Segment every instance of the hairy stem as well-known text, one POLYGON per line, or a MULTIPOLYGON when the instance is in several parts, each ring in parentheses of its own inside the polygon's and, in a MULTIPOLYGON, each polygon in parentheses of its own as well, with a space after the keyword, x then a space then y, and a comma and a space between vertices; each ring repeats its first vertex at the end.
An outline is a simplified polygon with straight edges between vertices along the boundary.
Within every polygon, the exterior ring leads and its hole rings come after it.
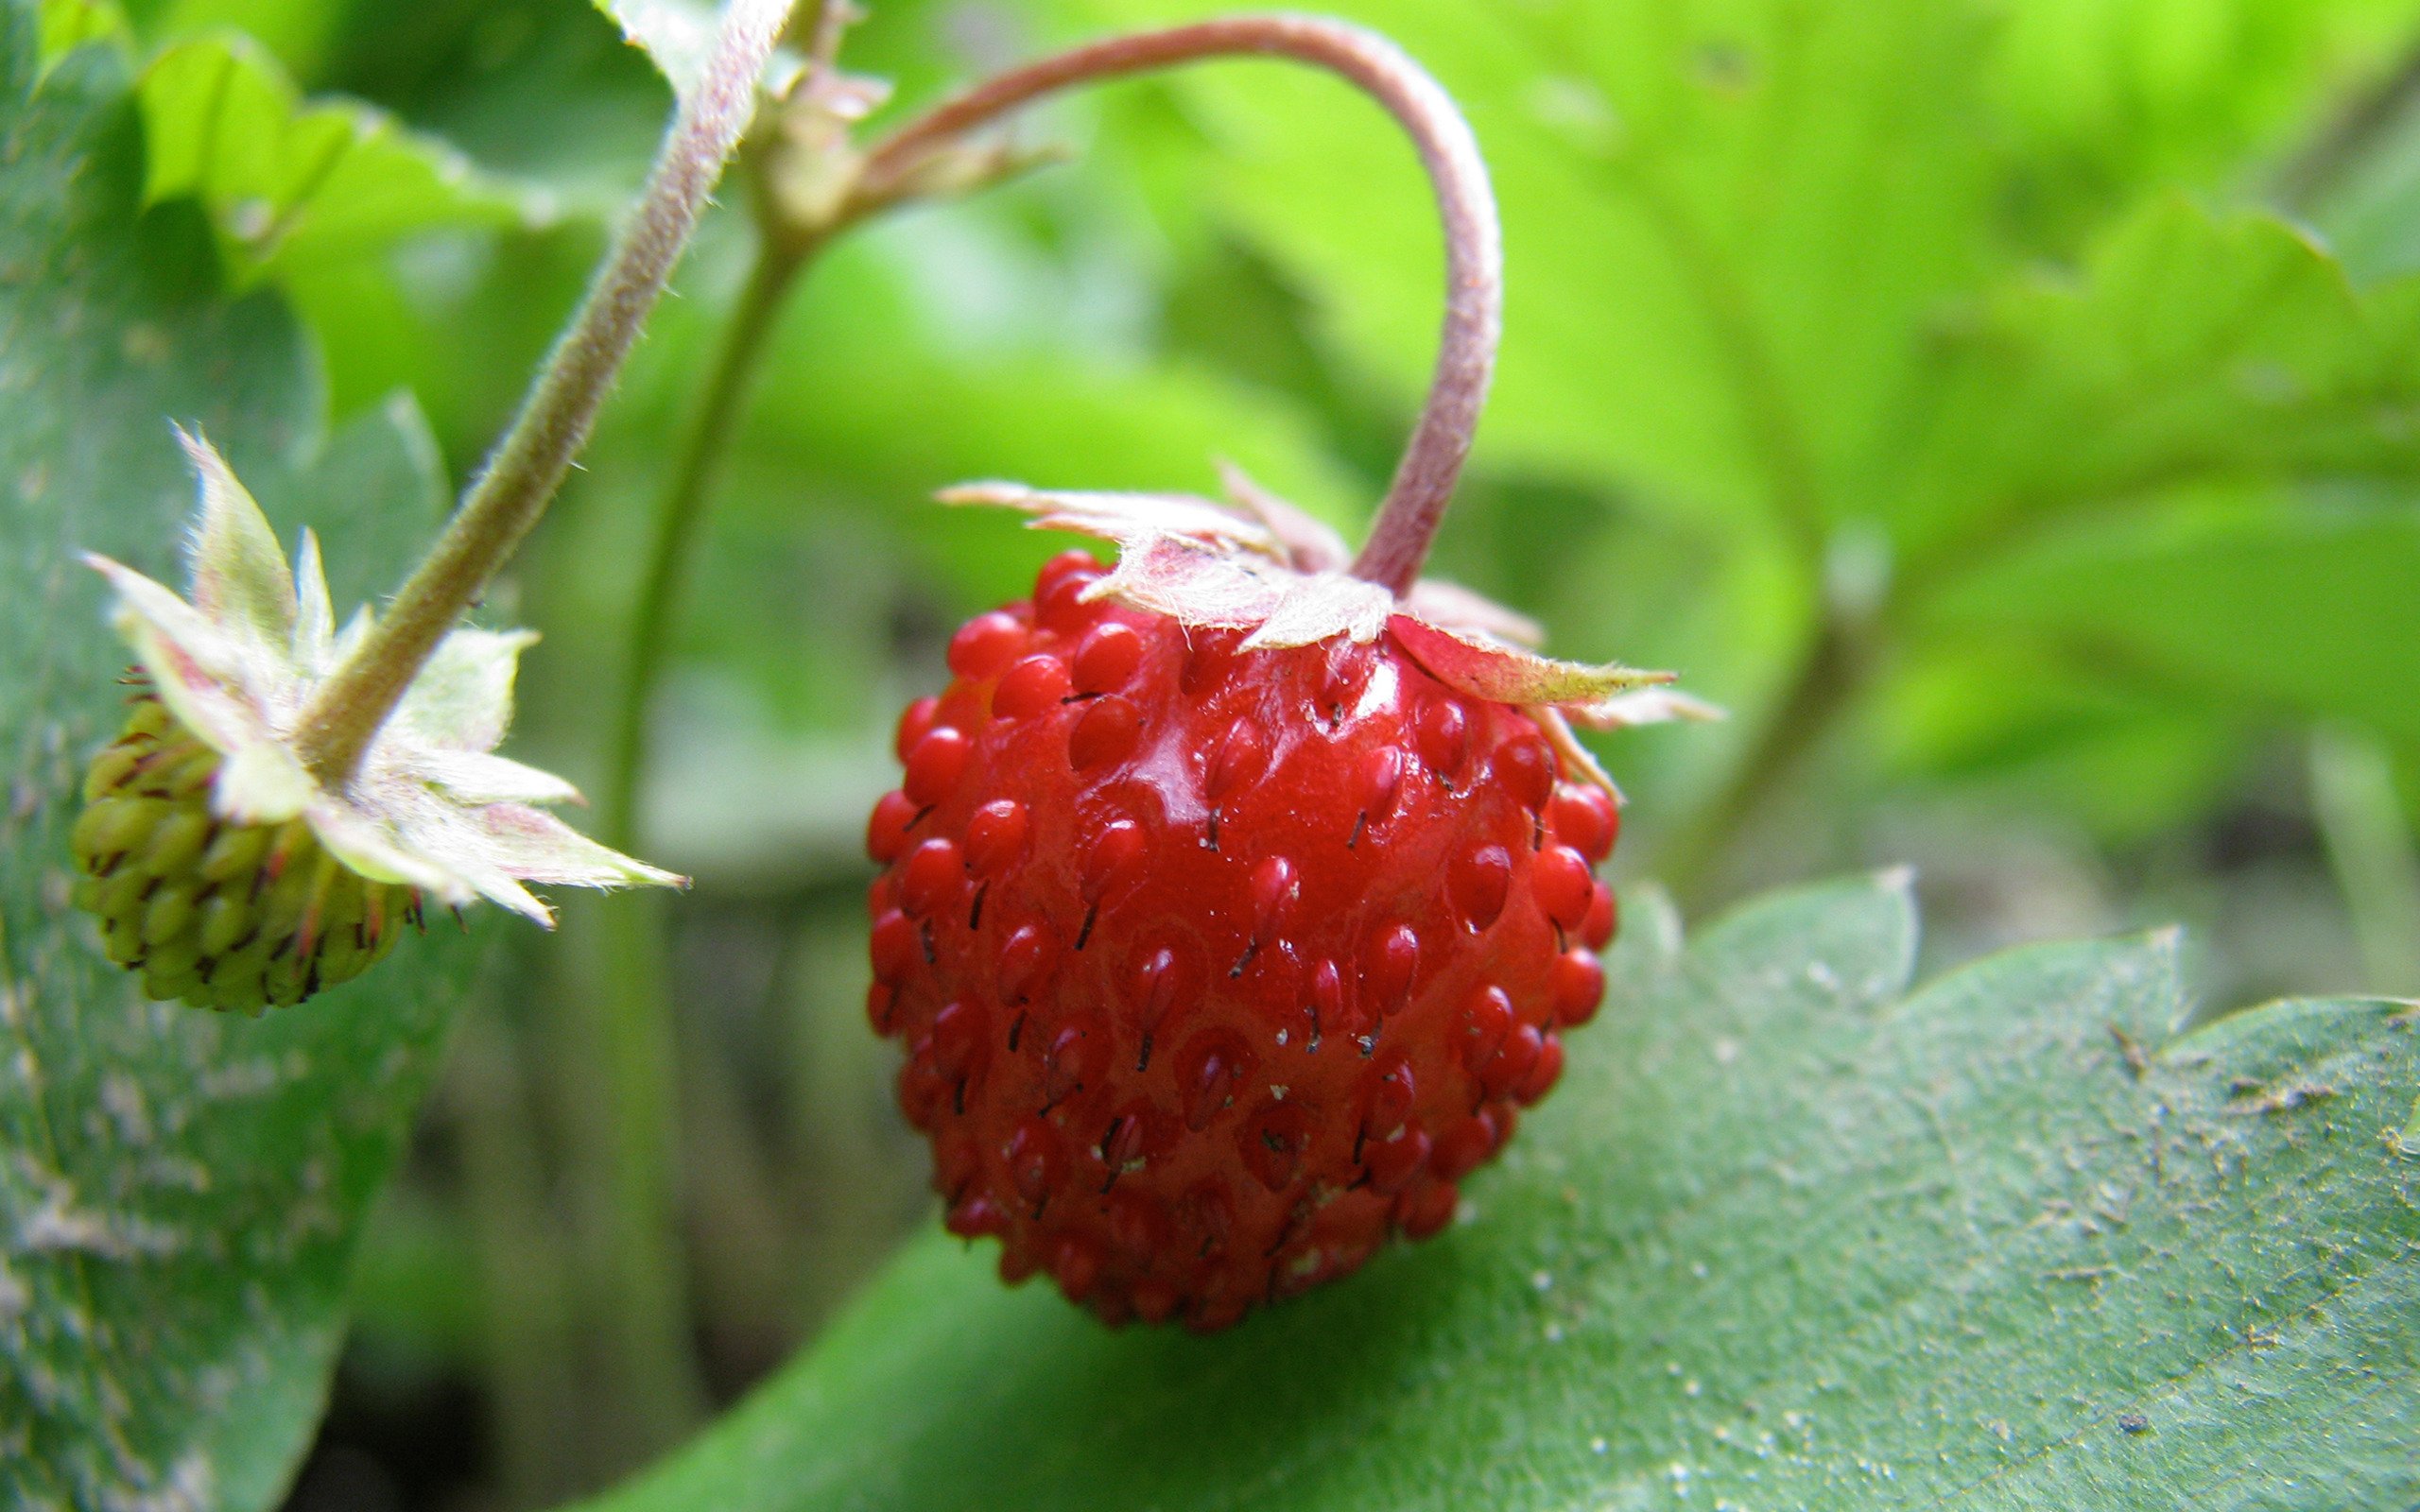
POLYGON ((704 208, 711 191, 754 113, 756 83, 785 24, 793 0, 733 0, 701 80, 681 102, 645 189, 569 326, 542 367, 515 420, 430 553, 410 576, 370 636, 304 710, 297 730, 298 753, 316 777, 332 787, 343 784, 429 656, 541 516, 594 426, 595 418, 704 208))
POLYGON ((675 608, 705 514, 704 507, 744 409, 758 362, 781 304, 810 258, 806 252, 777 247, 769 238, 763 243, 724 335, 701 401, 652 518, 637 598, 627 626, 622 685, 611 732, 606 777, 599 794, 599 837, 615 850, 631 850, 636 838, 638 791, 644 767, 647 717, 666 652, 675 608))
POLYGON ((2309 758, 2312 807, 2331 868, 2335 872, 2359 947, 2368 989, 2394 994, 2420 995, 2420 850, 2403 813, 2390 747, 2375 737, 2348 730, 2324 730, 2314 737, 2309 758))
POLYGON ((1442 87, 1394 44, 1364 29, 1315 17, 1270 14, 1228 18, 1106 40, 1002 74, 932 111, 874 147, 868 160, 862 193, 876 200, 937 151, 1027 103, 1071 86, 1223 56, 1282 56, 1336 73, 1376 99, 1409 134, 1431 180, 1443 226, 1446 259, 1446 304, 1437 360, 1426 403, 1353 573, 1401 594, 1415 581, 1469 450, 1492 372, 1502 321, 1502 238, 1487 173, 1470 129, 1442 87))

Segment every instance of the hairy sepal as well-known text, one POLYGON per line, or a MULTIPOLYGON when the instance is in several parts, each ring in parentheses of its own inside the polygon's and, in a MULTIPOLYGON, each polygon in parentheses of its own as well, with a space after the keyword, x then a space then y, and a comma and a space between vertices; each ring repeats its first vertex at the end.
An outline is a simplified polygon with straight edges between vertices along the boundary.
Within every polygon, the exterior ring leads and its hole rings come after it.
POLYGON ((318 541, 306 532, 292 569, 258 505, 208 441, 180 430, 177 436, 197 473, 199 500, 186 555, 192 587, 185 596, 107 557, 84 558, 116 591, 112 620, 171 715, 222 757, 212 783, 213 811, 234 822, 266 825, 302 816, 337 860, 368 879, 420 888, 448 905, 488 899, 544 923, 553 916, 524 885, 683 885, 685 880, 599 846, 532 805, 579 800, 568 782, 492 753, 510 727, 517 656, 537 638, 530 632, 456 629, 442 641, 341 789, 320 783, 302 762, 292 743, 296 724, 314 693, 369 630, 366 610, 337 634, 318 541))
POLYGON ((1719 712, 1694 698, 1662 689, 1673 674, 1559 661, 1530 649, 1543 638, 1536 623, 1454 583, 1424 579, 1399 601, 1387 589, 1347 574, 1348 551, 1335 531, 1260 487, 1232 466, 1221 466, 1232 505, 1185 494, 1053 490, 1003 482, 972 483, 942 492, 943 503, 1008 507, 1032 515, 1032 527, 1081 533, 1117 545, 1117 563, 1085 592, 1197 626, 1247 630, 1246 648, 1305 646, 1340 638, 1365 644, 1388 633, 1430 674, 1460 691, 1502 704, 1555 712, 1585 729, 1613 729, 1667 719, 1718 716, 1719 712))

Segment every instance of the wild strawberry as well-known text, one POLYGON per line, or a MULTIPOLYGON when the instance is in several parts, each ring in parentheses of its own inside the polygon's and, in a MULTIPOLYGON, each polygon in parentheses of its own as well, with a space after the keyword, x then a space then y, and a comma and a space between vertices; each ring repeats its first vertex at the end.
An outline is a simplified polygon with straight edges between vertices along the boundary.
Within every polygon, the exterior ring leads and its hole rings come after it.
POLYGON ((1682 712, 1661 692, 1611 696, 1649 676, 1547 662, 1468 628, 1474 619, 1518 627, 1464 594, 1422 587, 1406 601, 1335 571, 1343 550, 1322 527, 1258 497, 1261 524, 1205 503, 985 489, 959 496, 1016 505, 1121 540, 1127 555, 1115 574, 1076 551, 1045 566, 1030 597, 968 621, 950 644, 951 684, 899 721, 903 786, 875 805, 866 843, 885 872, 872 890, 873 1023, 908 1049, 898 1092, 908 1119, 928 1134, 952 1231, 999 1237, 1010 1280, 1042 1270, 1104 1318, 1228 1326, 1253 1307, 1355 1270, 1392 1231, 1425 1238, 1452 1219, 1461 1178, 1496 1153, 1562 1070, 1562 1034, 1597 1010, 1613 899, 1595 875, 1619 828, 1613 791, 1568 732, 1566 712, 1611 725, 1682 712))
POLYGON ((587 840, 535 806, 577 797, 562 780, 491 753, 510 723, 514 665, 530 634, 458 628, 444 636, 344 780, 325 782, 297 753, 296 726, 314 695, 370 631, 367 610, 337 633, 316 543, 306 532, 300 562, 291 568, 254 501, 206 442, 180 434, 200 484, 188 598, 107 558, 87 558, 117 590, 115 623, 137 655, 139 691, 127 726, 88 769, 83 810, 70 838, 82 874, 75 900, 96 919, 110 957, 140 972, 151 996, 249 1011, 297 1002, 374 965, 426 898, 455 907, 485 897, 545 923, 552 915, 522 884, 530 882, 605 886, 682 880, 587 840))
POLYGON ((1443 89, 1383 38, 1314 16, 1238 16, 1104 40, 992 78, 896 133, 864 161, 869 181, 891 181, 1008 111, 1068 85, 1218 55, 1285 56, 1332 71, 1373 94, 1409 133, 1431 180, 1445 234, 1446 309, 1429 393, 1363 551, 1233 474, 1230 507, 1185 496, 1044 492, 995 483, 943 497, 1012 507, 1118 546, 1111 571, 1074 552, 1044 567, 1030 597, 969 621, 950 644, 951 685, 901 718, 902 785, 874 805, 871 1019, 909 1051, 898 1090, 907 1117, 928 1134, 952 1230, 999 1236, 1007 1280, 1043 1271, 1103 1317, 1226 1327, 1254 1306, 1355 1270, 1392 1231, 1424 1238, 1453 1218, 1461 1179, 1497 1152, 1563 1067, 1562 1033, 1597 1010, 1614 900, 1593 872, 1616 839, 1616 793, 1570 727, 1609 728, 1712 712, 1660 686, 1669 676, 1545 660, 1529 621, 1418 572, 1469 449, 1501 328, 1501 236, 1478 145, 1443 89))
POLYGON ((385 955, 406 922, 419 922, 421 903, 416 890, 366 879, 336 859, 300 817, 273 825, 232 824, 211 812, 210 790, 223 762, 219 753, 183 730, 147 690, 137 695, 128 724, 89 770, 72 842, 80 869, 75 901, 96 918, 111 959, 141 973, 147 995, 204 1006, 255 1010, 266 1005, 289 1005, 357 975, 385 955))

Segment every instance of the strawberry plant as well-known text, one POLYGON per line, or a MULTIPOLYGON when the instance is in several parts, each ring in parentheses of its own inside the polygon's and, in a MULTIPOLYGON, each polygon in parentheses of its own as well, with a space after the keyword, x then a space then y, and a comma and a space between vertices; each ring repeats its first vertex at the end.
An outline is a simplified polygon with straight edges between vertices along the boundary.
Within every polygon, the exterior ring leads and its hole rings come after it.
POLYGON ((2098 0, 2085 4, 1340 0, 1340 17, 1230 15, 1193 0, 0 1, 0 1504, 35 1508, 1177 1506, 2409 1506, 2420 1493, 2420 724, 2418 9, 2401 0, 2098 0))

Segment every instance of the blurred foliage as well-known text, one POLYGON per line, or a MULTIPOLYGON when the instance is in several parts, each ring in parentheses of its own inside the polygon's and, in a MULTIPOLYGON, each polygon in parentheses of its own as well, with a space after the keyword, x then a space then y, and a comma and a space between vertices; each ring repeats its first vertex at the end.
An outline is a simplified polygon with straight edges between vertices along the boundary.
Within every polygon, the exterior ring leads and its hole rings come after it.
MULTIPOLYGON (((1438 566, 1545 618, 1564 653, 1671 666, 1735 715, 1726 726, 1643 731, 1600 747, 1633 797, 1619 868, 1672 878, 1692 908, 1841 866, 1915 861, 1938 963, 2014 940, 2182 919, 2204 1012, 2282 991, 2420 990, 2392 939, 2412 890, 2420 667, 2420 3, 2411 0, 1358 0, 1334 8, 1389 32, 1433 69, 1472 115, 1503 198, 1512 282, 1501 376, 1438 566)), ((964 612, 1015 593, 1053 542, 923 500, 970 474, 1083 487, 1208 488, 1213 453, 1348 526, 1380 492, 1433 352, 1441 258, 1417 166, 1376 112, 1324 78, 1236 63, 1050 106, 1018 131, 1079 148, 1078 161, 968 203, 912 211, 842 241, 787 301, 695 562, 654 726, 646 844, 700 884, 670 914, 689 1305, 713 1397, 729 1396, 807 1333, 921 1211, 922 1159, 888 1112, 887 1060, 858 1023, 859 818, 886 781, 889 711, 937 679, 941 639, 964 612)), ((658 73, 584 0, 47 0, 48 49, 111 36, 142 77, 154 208, 209 227, 220 279, 299 313, 338 423, 413 395, 457 480, 475 467, 581 286, 613 208, 642 173, 670 95, 658 73), (214 150, 200 126, 235 106, 178 85, 204 64, 241 83, 247 153, 214 150), (341 140, 354 182, 314 175, 314 147, 341 140)), ((561 1494, 631 1461, 613 1376, 582 1353, 611 1300, 579 1278, 596 1232, 565 1175, 594 1070, 562 972, 512 960, 457 1055, 369 1264, 359 1354, 476 1386, 493 1443, 480 1476, 508 1503, 561 1494), (464 1324, 460 1263, 468 1254, 482 1323, 464 1324)), ((639 354, 583 471, 494 607, 548 632, 527 661, 520 755, 594 782, 645 526, 752 251, 742 194, 727 194, 639 354)), ((953 83, 1079 35, 1207 13, 1197 0, 872 0, 846 62, 898 83, 891 121, 953 83)))
POLYGON ((56 59, 41 78, 31 7, 0 9, 0 635, 11 650, 0 681, 0 747, 9 799, 0 820, 0 1503, 12 1506, 263 1505, 275 1501, 312 1434, 345 1324, 348 1266, 366 1213, 392 1173, 470 970, 469 940, 412 940, 412 972, 377 974, 329 992, 326 1013, 282 1014, 259 1023, 150 1001, 99 953, 90 919, 70 907, 67 844, 87 757, 124 719, 126 646, 102 626, 99 583, 76 562, 77 550, 98 550, 171 579, 194 490, 168 421, 205 429, 256 482, 283 531, 312 524, 353 598, 437 520, 443 481, 416 411, 405 396, 327 434, 305 333, 274 298, 229 289, 216 274, 211 228, 189 202, 145 203, 143 119, 123 61, 104 43, 56 59))

